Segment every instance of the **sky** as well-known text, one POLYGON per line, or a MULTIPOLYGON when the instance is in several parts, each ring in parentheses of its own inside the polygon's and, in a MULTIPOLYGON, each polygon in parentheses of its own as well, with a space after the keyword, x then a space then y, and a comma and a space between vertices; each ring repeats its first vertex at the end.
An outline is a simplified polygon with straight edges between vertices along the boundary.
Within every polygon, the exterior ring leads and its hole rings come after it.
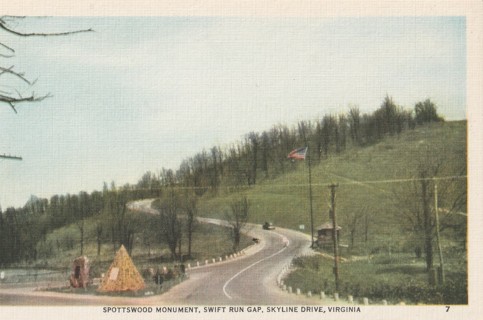
POLYGON ((6 105, 0 105, 0 153, 22 156, 22 161, 0 160, 0 203, 2 207, 23 206, 31 195, 48 198, 55 194, 75 193, 102 189, 103 182, 136 183, 146 171, 158 172, 162 167, 177 170, 181 161, 215 145, 226 146, 241 140, 246 132, 266 130, 277 124, 295 125, 299 120, 315 120, 328 113, 344 113, 353 105, 358 106, 362 112, 371 112, 378 108, 387 94, 399 105, 411 109, 417 102, 430 98, 447 120, 466 119, 466 21, 464 17, 387 17, 329 18, 307 17, 207 17, 29 17, 17 22, 16 29, 31 32, 50 32, 93 28, 94 32, 58 37, 20 38, 1 33, 2 42, 16 49, 15 58, 0 58, 0 66, 13 66, 28 78, 37 80, 32 89, 5 77, 0 77, 0 90, 34 91, 38 96, 49 93, 53 96, 38 103, 17 105, 18 115, 6 105))

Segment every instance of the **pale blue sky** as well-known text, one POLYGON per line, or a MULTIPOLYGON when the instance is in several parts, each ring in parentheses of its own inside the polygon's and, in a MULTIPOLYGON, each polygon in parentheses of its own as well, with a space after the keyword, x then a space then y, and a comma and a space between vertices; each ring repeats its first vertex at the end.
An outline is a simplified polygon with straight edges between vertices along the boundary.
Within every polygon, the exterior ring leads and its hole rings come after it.
MULTIPOLYGON (((363 112, 370 112, 379 107, 387 93, 401 106, 412 108, 416 102, 430 98, 438 105, 440 113, 450 120, 466 119, 466 22, 464 17, 316 18, 128 17, 55 18, 29 18, 17 26, 32 31, 59 31, 92 27, 96 32, 53 38, 16 38, 2 34, 2 41, 15 48, 17 54, 14 59, 2 60, 2 65, 13 65, 32 79, 39 78, 34 88, 37 94, 50 93, 54 96, 39 103, 19 105, 17 115, 7 106, 0 106, 0 153, 21 155, 24 161, 0 161, 0 203, 2 207, 23 205, 31 194, 43 197, 102 189, 102 182, 134 183, 148 170, 156 172, 163 167, 176 169, 182 160, 214 144, 223 146, 239 140, 249 131, 262 131, 278 123, 293 125, 299 120, 320 118, 326 113, 346 112, 349 104, 358 105, 363 112)), ((2 80, 0 86, 5 90, 14 84, 2 80)))

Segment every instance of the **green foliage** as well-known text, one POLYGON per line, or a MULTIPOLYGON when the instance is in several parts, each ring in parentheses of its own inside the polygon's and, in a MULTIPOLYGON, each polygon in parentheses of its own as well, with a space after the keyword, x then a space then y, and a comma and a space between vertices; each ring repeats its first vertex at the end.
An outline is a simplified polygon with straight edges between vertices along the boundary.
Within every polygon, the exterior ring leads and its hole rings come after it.
POLYGON ((429 99, 427 99, 423 102, 418 102, 415 106, 415 119, 418 124, 420 124, 432 122, 439 122, 443 121, 443 118, 438 115, 436 105, 429 99))
MULTIPOLYGON (((340 281, 339 292, 340 296, 352 295, 359 298, 366 297, 375 301, 387 300, 396 303, 403 301, 413 304, 421 303, 430 304, 467 304, 467 271, 456 266, 461 258, 461 254, 457 257, 448 260, 449 265, 454 267, 454 271, 448 274, 446 283, 441 286, 431 286, 427 284, 427 276, 423 262, 405 254, 399 254, 392 257, 385 255, 377 255, 371 260, 363 260, 344 262, 339 265, 339 277, 340 281)), ((288 275, 284 281, 287 285, 307 291, 333 293, 335 289, 334 277, 332 271, 334 264, 332 260, 318 256, 294 258, 293 264, 297 269, 288 275)))
POLYGON ((460 275, 459 277, 455 277, 455 279, 449 279, 443 286, 440 291, 442 296, 442 300, 444 304, 468 304, 468 296, 467 292, 468 288, 468 280, 466 276, 460 275))
MULTIPOLYGON (((314 221, 315 228, 329 220, 328 206, 330 193, 327 185, 333 182, 339 183, 336 198, 338 223, 341 227, 341 244, 351 245, 351 226, 354 215, 362 215, 355 225, 354 244, 350 249, 352 255, 366 255, 372 252, 406 252, 414 254, 415 245, 420 239, 414 236, 404 221, 402 206, 397 205, 395 196, 401 189, 413 185, 412 181, 392 183, 371 183, 377 181, 391 181, 416 177, 417 162, 426 157, 429 147, 444 156, 444 165, 440 167, 439 176, 456 176, 461 174, 461 168, 466 168, 466 122, 447 122, 422 126, 385 139, 379 143, 363 148, 349 149, 337 156, 330 157, 319 164, 313 164, 312 170, 314 221)), ((199 215, 224 219, 224 212, 230 211, 230 203, 241 195, 246 195, 250 200, 250 222, 261 224, 266 221, 271 221, 276 227, 284 227, 298 230, 300 225, 304 225, 306 234, 310 232, 308 173, 307 162, 294 162, 294 170, 280 177, 261 181, 256 186, 234 193, 220 191, 216 197, 205 196, 199 199, 199 215)), ((442 238, 447 240, 447 245, 456 245, 461 249, 466 239, 466 220, 464 216, 452 214, 442 214, 440 218, 443 227, 442 238)), ((440 197, 440 208, 449 207, 449 200, 466 189, 466 179, 450 181, 451 186, 444 197, 440 197)), ((406 203, 417 202, 413 199, 406 199, 406 203)), ((442 184, 439 192, 443 192, 442 184)), ((461 211, 466 211, 464 206, 461 211)))
MULTIPOLYGON (((180 261, 172 261, 169 247, 164 243, 160 243, 159 224, 159 217, 138 212, 133 214, 133 228, 137 231, 134 236, 134 244, 131 256, 135 264, 140 271, 150 268, 156 269, 165 266, 171 267, 180 261)), ((64 270, 70 268, 72 260, 79 256, 80 250, 78 243, 79 232, 75 223, 58 229, 47 235, 45 240, 37 244, 38 257, 37 261, 27 265, 29 266, 64 270)), ((232 253, 232 242, 227 228, 209 224, 197 224, 193 232, 193 241, 191 258, 183 254, 184 263, 193 263, 207 259, 223 257, 232 253)), ((97 255, 97 245, 96 228, 99 222, 108 223, 108 214, 106 213, 100 217, 90 218, 85 221, 85 239, 84 254, 91 260, 91 276, 98 277, 107 270, 113 258, 119 247, 111 241, 110 231, 102 236, 101 255, 97 255)), ((240 248, 244 248, 252 244, 251 238, 242 235, 240 242, 240 248)), ((183 253, 186 253, 187 241, 184 235, 182 246, 183 253)))

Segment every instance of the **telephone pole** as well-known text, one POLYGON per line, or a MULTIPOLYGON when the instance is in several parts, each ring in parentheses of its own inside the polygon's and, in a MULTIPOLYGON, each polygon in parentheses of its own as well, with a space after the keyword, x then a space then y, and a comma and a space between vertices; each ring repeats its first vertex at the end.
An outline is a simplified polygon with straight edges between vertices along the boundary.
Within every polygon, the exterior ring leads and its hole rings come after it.
POLYGON ((313 210, 312 199, 313 199, 312 195, 311 166, 311 161, 309 152, 307 144, 307 150, 306 152, 308 160, 309 180, 309 192, 310 212, 311 232, 311 248, 314 248, 314 227, 313 210))
POLYGON ((3 154, 4 155, 0 154, 0 158, 2 159, 17 160, 22 160, 22 158, 17 156, 14 156, 3 154))
POLYGON ((438 276, 440 283, 440 284, 444 284, 445 280, 444 267, 442 251, 440 239, 440 234, 439 230, 440 228, 439 224, 438 203, 438 192, 437 185, 435 182, 434 189, 435 210, 436 226, 436 233, 438 249, 440 265, 440 269, 438 271, 438 276))
POLYGON ((334 274, 335 280, 336 292, 339 292, 339 269, 338 265, 339 259, 338 240, 337 233, 336 212, 335 207, 335 192, 338 185, 334 184, 332 184, 328 186, 331 190, 331 215, 333 227, 332 231, 332 235, 334 251, 334 274))

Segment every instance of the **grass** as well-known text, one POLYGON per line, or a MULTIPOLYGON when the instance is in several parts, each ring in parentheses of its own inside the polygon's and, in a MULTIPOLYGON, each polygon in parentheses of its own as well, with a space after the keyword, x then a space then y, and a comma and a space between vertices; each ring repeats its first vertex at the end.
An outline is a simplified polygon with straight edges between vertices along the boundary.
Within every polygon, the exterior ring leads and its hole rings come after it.
MULTIPOLYGON (((405 253, 390 255, 377 255, 371 260, 348 261, 339 264, 339 289, 338 293, 342 296, 352 295, 359 298, 366 297, 373 301, 380 301, 384 299, 393 303, 405 302, 411 304, 423 303, 428 304, 467 304, 466 270, 462 268, 458 260, 454 258, 446 262, 447 271, 446 275, 447 283, 442 286, 429 286, 427 273, 423 259, 417 259, 405 253)), ((297 269, 288 275, 284 280, 285 285, 300 288, 303 292, 311 291, 315 293, 323 291, 329 294, 336 292, 333 270, 334 264, 333 260, 319 256, 303 257, 295 259, 294 265, 297 269)))
MULTIPOLYGON (((71 262, 80 255, 79 232, 75 224, 67 227, 59 229, 48 235, 45 241, 39 245, 41 257, 32 267, 66 271, 70 274, 71 262)), ((140 272, 149 268, 159 269, 163 266, 172 267, 180 261, 172 261, 170 252, 160 239, 156 240, 156 226, 148 221, 142 233, 140 231, 135 237, 133 249, 130 256, 140 272), (152 241, 148 246, 148 241, 152 241)), ((185 259, 186 263, 221 257, 232 253, 232 244, 228 229, 219 226, 208 224, 197 224, 193 236, 192 255, 191 259, 185 259)), ((98 277, 108 269, 118 249, 117 245, 113 246, 110 242, 104 241, 101 247, 101 254, 97 256, 97 246, 96 239, 93 235, 97 220, 86 220, 86 236, 83 254, 89 258, 91 263, 91 277, 98 277)), ((242 237, 240 247, 245 248, 252 243, 251 238, 242 237)), ((187 247, 187 239, 185 238, 182 244, 185 255, 187 247)), ((144 218, 149 220, 149 215, 144 218)))
MULTIPOLYGON (((364 209, 371 215, 371 224, 369 230, 369 243, 365 243, 366 248, 388 247, 400 248, 404 246, 408 239, 406 230, 402 229, 398 217, 400 210, 395 203, 394 194, 409 183, 357 183, 359 182, 410 178, 414 176, 418 160, 426 154, 429 147, 444 158, 445 165, 439 175, 441 176, 460 175, 459 169, 466 166, 466 122, 449 122, 424 126, 404 132, 399 136, 388 137, 375 145, 363 148, 353 147, 344 153, 332 156, 318 164, 314 164, 312 170, 313 213, 315 227, 329 220, 330 191, 327 186, 331 183, 338 183, 336 202, 338 224, 342 226, 341 243, 349 244, 349 233, 347 229, 351 214, 364 209)), ((250 220, 255 223, 272 222, 277 226, 296 229, 301 225, 305 225, 305 232, 310 233, 308 170, 302 160, 294 164, 296 169, 274 179, 259 179, 258 185, 245 189, 241 192, 247 196, 251 204, 250 211, 250 220)), ((217 196, 205 196, 200 203, 200 211, 203 216, 223 218, 225 212, 229 210, 229 203, 240 195, 220 190, 217 196)), ((364 238, 360 228, 355 236, 358 243, 364 238)))

